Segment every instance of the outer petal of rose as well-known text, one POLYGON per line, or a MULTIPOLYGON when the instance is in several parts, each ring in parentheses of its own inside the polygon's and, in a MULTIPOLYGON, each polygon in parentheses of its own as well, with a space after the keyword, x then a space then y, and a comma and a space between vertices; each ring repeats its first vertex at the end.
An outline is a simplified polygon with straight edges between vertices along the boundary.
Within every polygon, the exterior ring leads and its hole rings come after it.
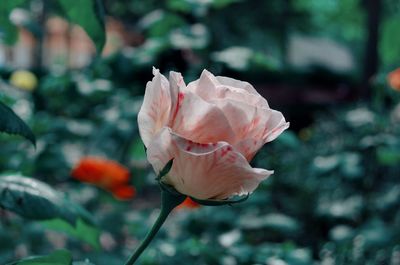
POLYGON ((269 106, 266 99, 261 96, 262 95, 248 93, 248 92, 238 88, 226 86, 224 85, 218 85, 215 90, 216 91, 215 96, 215 97, 234 100, 244 102, 250 105, 251 105, 262 108, 269 108, 269 106))
POLYGON ((204 69, 199 79, 193 82, 189 83, 188 90, 192 91, 198 95, 205 100, 208 101, 219 98, 237 100, 235 101, 245 102, 250 105, 268 108, 268 104, 266 100, 260 95, 252 87, 249 83, 223 77, 216 77, 212 74, 204 69), (245 89, 246 84, 252 88, 251 92, 245 89), (220 79, 225 83, 222 83, 218 80, 220 79), (230 86, 232 85, 237 85, 240 87, 230 86))
POLYGON ((177 112, 180 107, 182 103, 182 92, 186 90, 186 86, 182 76, 181 73, 172 71, 170 73, 169 80, 169 84, 171 99, 171 108, 169 120, 169 124, 171 127, 171 125, 174 121, 176 117, 177 112))
POLYGON ((215 86, 220 85, 237 88, 252 94, 259 95, 259 94, 250 83, 243 81, 237 80, 232 78, 221 76, 215 76, 211 73, 205 69, 204 69, 201 74, 200 79, 193 82, 188 85, 188 87, 196 87, 198 84, 198 82, 201 82, 202 78, 205 78, 211 81, 215 86))
POLYGON ((151 140, 159 131, 162 127, 166 125, 169 119, 170 110, 171 106, 171 99, 168 80, 161 74, 158 69, 153 68, 153 72, 154 76, 152 81, 147 83, 146 88, 145 94, 142 106, 138 114, 138 119, 139 131, 142 139, 146 147, 148 146, 151 140))
POLYGON ((235 145, 235 149, 243 155, 246 159, 246 160, 250 162, 254 157, 258 150, 264 145, 264 141, 261 139, 248 138, 241 141, 235 145))
POLYGON ((169 160, 174 159, 173 165, 169 173, 162 180, 171 185, 181 193, 200 199, 225 199, 234 195, 243 195, 251 192, 257 187, 260 182, 274 172, 258 168, 252 168, 241 154, 233 150, 232 146, 225 142, 221 142, 213 144, 198 144, 187 140, 171 132, 170 128, 164 128, 161 132, 150 145, 147 151, 148 159, 158 173, 166 164, 169 160))
POLYGON ((220 84, 221 85, 231 87, 239 88, 252 94, 259 95, 259 94, 251 84, 247 82, 238 80, 232 78, 221 76, 217 76, 216 78, 220 84))
POLYGON ((258 132, 263 132, 251 135, 249 132, 249 137, 237 143, 235 147, 239 152, 245 156, 248 161, 251 161, 254 156, 262 146, 266 143, 271 141, 275 139, 285 130, 289 127, 289 123, 285 121, 285 120, 281 112, 276 111, 271 109, 268 110, 264 110, 269 112, 268 118, 264 123, 264 128, 258 128, 258 132))
MULTIPOLYGON (((258 140, 264 140, 263 144, 270 141, 274 140, 282 131, 288 127, 288 126, 281 112, 276 111, 269 108, 259 108, 240 101, 225 99, 216 99, 211 101, 214 104, 223 111, 235 133, 238 141, 248 138, 252 138, 258 140)), ((229 142, 233 144, 236 142, 229 142)))
POLYGON ((262 138, 264 139, 265 143, 272 141, 278 137, 282 132, 288 128, 289 128, 290 123, 286 121, 282 113, 278 111, 270 109, 271 114, 268 120, 265 125, 265 130, 262 138))
POLYGON ((214 96, 215 91, 215 87, 219 85, 219 83, 215 76, 206 70, 203 70, 200 76, 200 78, 194 81, 189 83, 187 86, 188 90, 197 94, 202 97, 202 98, 207 99, 214 96))

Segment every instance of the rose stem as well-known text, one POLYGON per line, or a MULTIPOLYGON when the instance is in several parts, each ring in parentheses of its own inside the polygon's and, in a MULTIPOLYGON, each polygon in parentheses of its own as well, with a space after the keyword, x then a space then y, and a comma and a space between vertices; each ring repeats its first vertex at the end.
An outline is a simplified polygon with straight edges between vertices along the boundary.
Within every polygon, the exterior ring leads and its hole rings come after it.
POLYGON ((167 191, 163 190, 161 192, 161 210, 159 215, 156 221, 153 226, 139 246, 133 254, 125 264, 126 265, 133 265, 135 262, 153 239, 165 221, 172 210, 177 206, 183 202, 186 196, 180 195, 174 195, 167 191))

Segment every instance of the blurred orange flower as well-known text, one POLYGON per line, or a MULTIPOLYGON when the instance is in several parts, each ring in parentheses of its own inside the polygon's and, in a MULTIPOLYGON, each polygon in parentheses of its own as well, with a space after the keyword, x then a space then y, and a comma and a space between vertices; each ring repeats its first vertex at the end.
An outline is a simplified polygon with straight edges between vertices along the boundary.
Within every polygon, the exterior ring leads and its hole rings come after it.
POLYGON ((392 88, 398 91, 400 91, 400 68, 397 68, 397 69, 389 73, 387 77, 389 84, 392 88))
POLYGON ((106 190, 110 192, 118 199, 125 200, 130 199, 134 196, 136 191, 134 187, 129 185, 130 175, 129 171, 127 168, 115 161, 97 157, 83 157, 71 172, 72 177, 83 182, 89 183, 97 186, 106 190))
POLYGON ((185 208, 192 209, 199 208, 200 206, 199 204, 194 201, 189 197, 187 197, 177 208, 177 209, 181 209, 185 208))

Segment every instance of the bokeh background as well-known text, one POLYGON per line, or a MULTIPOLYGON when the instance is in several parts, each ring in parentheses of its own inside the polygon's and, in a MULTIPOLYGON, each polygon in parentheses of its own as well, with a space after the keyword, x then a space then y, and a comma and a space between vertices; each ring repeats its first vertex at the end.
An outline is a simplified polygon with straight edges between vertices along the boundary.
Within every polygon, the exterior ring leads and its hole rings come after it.
POLYGON ((1 99, 29 124, 38 139, 36 149, 20 137, 0 134, 0 172, 19 173, 48 183, 90 211, 98 222, 97 226, 84 225, 73 227, 59 220, 37 221, 22 218, 8 211, 0 209, 0 264, 30 255, 45 254, 59 248, 71 249, 75 259, 106 265, 122 264, 144 236, 157 216, 160 198, 153 171, 149 165, 138 132, 136 119, 147 81, 151 80, 153 65, 167 75, 170 70, 182 72, 186 82, 197 79, 202 70, 250 82, 269 102, 271 107, 282 111, 291 125, 290 129, 273 142, 266 145, 251 163, 255 166, 275 170, 275 174, 263 183, 246 202, 230 207, 183 207, 175 211, 149 249, 144 253, 140 264, 194 264, 225 265, 266 264, 270 265, 343 264, 400 264, 400 92, 387 84, 387 74, 400 66, 400 3, 396 0, 168 0, 104 0, 107 42, 101 56, 96 56, 95 46, 82 27, 68 22, 54 1, 34 0, 23 2, 7 14, 6 4, 0 3, 0 79, 1 99), (84 156, 98 156, 117 161, 130 170, 130 182, 136 189, 135 197, 126 201, 117 200, 110 192, 70 177, 72 170, 84 156))

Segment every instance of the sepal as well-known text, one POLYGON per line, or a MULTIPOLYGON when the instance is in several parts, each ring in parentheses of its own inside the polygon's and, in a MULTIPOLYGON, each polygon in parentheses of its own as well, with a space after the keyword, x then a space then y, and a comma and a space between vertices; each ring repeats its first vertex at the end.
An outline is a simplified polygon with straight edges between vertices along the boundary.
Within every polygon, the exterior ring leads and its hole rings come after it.
POLYGON ((189 196, 193 201, 201 205, 209 206, 213 206, 230 205, 240 203, 245 201, 249 198, 249 194, 246 194, 245 196, 241 198, 236 198, 239 196, 235 196, 233 199, 217 200, 211 200, 213 199, 205 200, 197 199, 189 196))
POLYGON ((160 182, 163 176, 167 175, 171 169, 173 164, 173 160, 175 159, 171 159, 164 167, 160 172, 157 177, 156 179, 160 182))

